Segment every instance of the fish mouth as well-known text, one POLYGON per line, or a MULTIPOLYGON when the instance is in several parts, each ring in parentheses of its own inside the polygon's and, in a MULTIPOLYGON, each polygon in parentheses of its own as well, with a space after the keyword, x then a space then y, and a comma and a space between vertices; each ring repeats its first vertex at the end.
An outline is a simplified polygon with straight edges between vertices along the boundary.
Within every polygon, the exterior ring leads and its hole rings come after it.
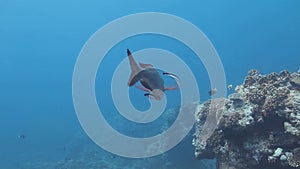
POLYGON ((152 90, 149 94, 156 100, 161 100, 164 96, 164 92, 162 90, 158 89, 156 89, 152 90))

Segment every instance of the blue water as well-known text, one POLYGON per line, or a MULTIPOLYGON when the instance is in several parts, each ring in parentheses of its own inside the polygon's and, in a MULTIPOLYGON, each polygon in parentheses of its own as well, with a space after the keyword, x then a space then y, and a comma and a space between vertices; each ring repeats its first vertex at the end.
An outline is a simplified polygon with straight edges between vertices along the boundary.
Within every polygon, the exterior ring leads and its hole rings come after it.
MULTIPOLYGON (((191 144, 193 130, 179 145, 165 154, 147 159, 129 159, 112 155, 95 145, 82 130, 73 107, 72 94, 72 76, 77 57, 83 46, 92 34, 109 22, 120 17, 139 12, 161 12, 176 15, 187 20, 195 25, 206 34, 215 47, 222 61, 226 74, 227 82, 236 85, 242 82, 249 69, 258 69, 262 74, 284 70, 297 71, 300 67, 300 0, 232 1, 196 1, 184 2, 179 0, 151 1, 140 1, 136 0, 124 1, 82 1, 76 0, 72 1, 8 0, 0 0, 0 106, 0 169, 17 169, 32 168, 42 163, 44 168, 57 168, 57 162, 67 159, 83 159, 82 165, 98 158, 90 157, 91 152, 100 156, 107 157, 106 161, 117 168, 137 166, 141 168, 157 168, 170 161, 170 168, 190 169, 207 168, 213 161, 202 161, 194 159, 194 150, 191 144), (21 139, 17 137, 23 133, 27 138, 21 139)), ((109 92, 100 93, 100 90, 109 91, 109 80, 113 69, 126 55, 127 45, 134 51, 150 48, 160 48, 171 51, 187 62, 195 74, 201 95, 201 102, 209 98, 207 91, 211 88, 205 68, 202 64, 187 47, 173 39, 152 35, 132 37, 115 46, 107 55, 103 62, 103 66, 97 75, 96 82, 97 99, 109 98, 106 103, 97 103, 102 106, 105 116, 115 129, 125 134, 140 137, 150 136, 159 133, 159 122, 164 123, 164 119, 139 129, 139 125, 132 124, 121 117, 113 106, 109 92)), ((145 110, 150 105, 142 92, 134 88, 130 89, 132 102, 138 109, 145 110)), ((168 93, 168 108, 179 106, 178 91, 168 93)), ((83 168, 78 165, 71 168, 83 168)), ((170 85, 175 83, 169 80, 170 85)))

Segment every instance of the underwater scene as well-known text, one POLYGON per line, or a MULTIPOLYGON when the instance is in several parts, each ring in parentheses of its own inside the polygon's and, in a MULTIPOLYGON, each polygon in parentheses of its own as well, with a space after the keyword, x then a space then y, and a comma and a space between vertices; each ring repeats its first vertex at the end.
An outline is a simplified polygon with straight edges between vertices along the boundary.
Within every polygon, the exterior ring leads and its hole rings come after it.
POLYGON ((240 1, 236 0, 216 1, 190 0, 141 1, 135 0, 87 1, 75 0, 71 1, 45 0, 0 0, 0 113, 0 169, 255 169, 300 169, 300 0, 290 0, 240 1))

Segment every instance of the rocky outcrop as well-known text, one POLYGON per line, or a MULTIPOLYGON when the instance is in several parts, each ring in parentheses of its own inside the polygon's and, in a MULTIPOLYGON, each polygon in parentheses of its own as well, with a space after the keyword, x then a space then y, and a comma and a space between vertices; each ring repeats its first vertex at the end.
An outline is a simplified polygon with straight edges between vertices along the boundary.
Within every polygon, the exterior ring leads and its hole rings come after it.
POLYGON ((217 169, 266 169, 270 168, 275 169, 284 169, 300 167, 300 71, 291 74, 289 71, 283 71, 278 74, 274 73, 266 75, 260 75, 257 70, 250 70, 242 85, 237 86, 234 93, 225 98, 212 99, 199 105, 195 113, 195 126, 196 130, 194 135, 193 144, 196 148, 195 153, 196 158, 201 159, 207 159, 217 158, 217 169))

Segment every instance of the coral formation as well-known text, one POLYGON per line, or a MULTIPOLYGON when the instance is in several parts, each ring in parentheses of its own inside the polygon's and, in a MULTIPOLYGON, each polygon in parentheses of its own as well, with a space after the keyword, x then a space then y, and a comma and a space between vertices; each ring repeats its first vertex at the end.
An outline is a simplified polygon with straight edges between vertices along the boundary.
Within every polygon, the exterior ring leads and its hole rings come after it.
POLYGON ((273 73, 266 75, 262 75, 256 70, 250 70, 242 85, 237 86, 234 93, 225 98, 218 98, 209 100, 198 106, 195 113, 195 126, 196 130, 194 135, 193 144, 196 148, 195 153, 196 158, 201 159, 217 159, 217 169, 251 169, 255 168, 260 169, 284 169, 300 167, 300 72, 292 73, 286 70, 279 73, 273 73), (211 115, 216 120, 207 122, 211 115), (212 130, 207 129, 207 127, 215 125, 212 130))

